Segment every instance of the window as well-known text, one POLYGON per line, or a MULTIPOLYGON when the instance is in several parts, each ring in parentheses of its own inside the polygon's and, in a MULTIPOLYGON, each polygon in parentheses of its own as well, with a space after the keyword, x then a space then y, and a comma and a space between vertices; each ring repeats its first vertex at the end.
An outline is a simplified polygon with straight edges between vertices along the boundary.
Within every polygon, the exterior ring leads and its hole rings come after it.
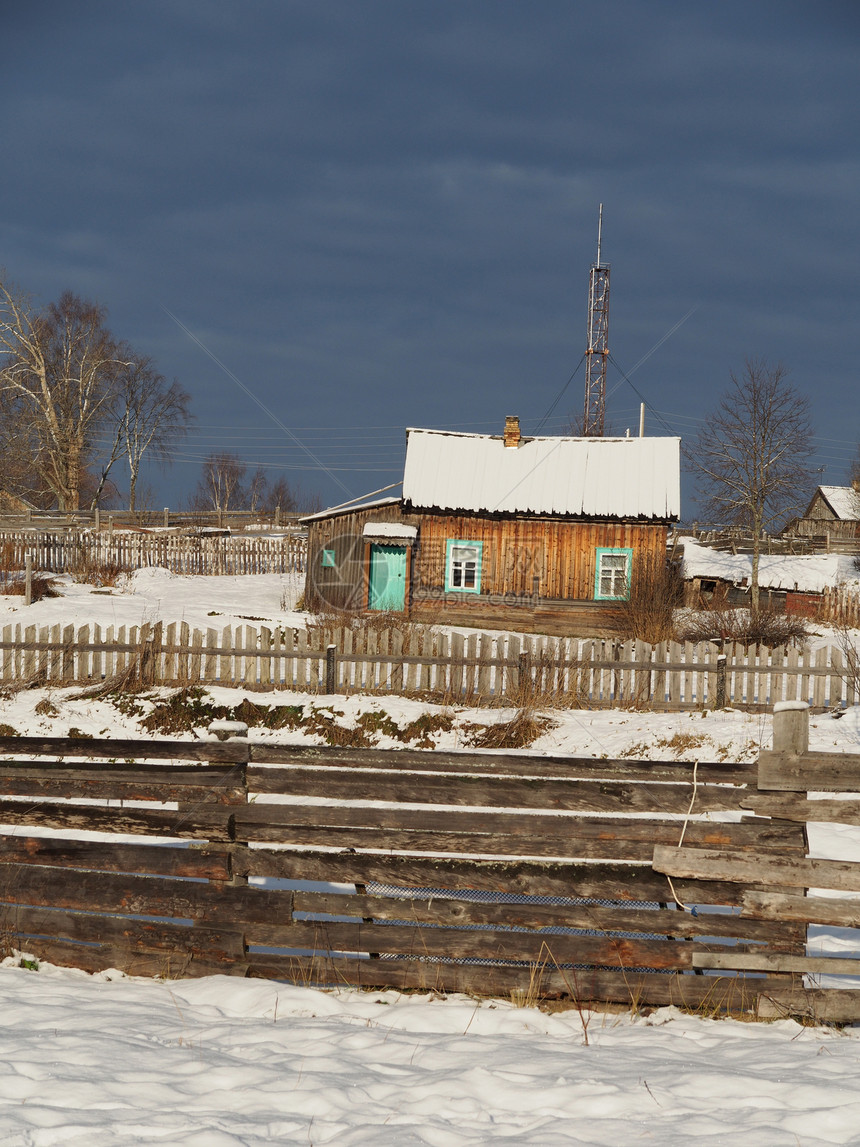
POLYGON ((322 549, 321 564, 323 568, 335 568, 336 564, 335 557, 335 551, 331 549, 322 549))
POLYGON ((629 583, 632 560, 632 550, 627 548, 597 549, 595 588, 595 599, 600 600, 626 599, 629 595, 629 583))
POLYGON ((483 543, 470 541, 448 540, 447 547, 445 578, 445 591, 480 593, 482 547, 483 543))

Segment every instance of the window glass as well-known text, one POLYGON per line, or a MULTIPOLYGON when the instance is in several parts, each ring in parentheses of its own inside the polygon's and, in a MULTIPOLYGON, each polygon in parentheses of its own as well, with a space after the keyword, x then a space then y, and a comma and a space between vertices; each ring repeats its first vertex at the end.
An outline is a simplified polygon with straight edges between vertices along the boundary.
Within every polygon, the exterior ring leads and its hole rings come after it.
POLYGON ((447 554, 445 586, 446 590, 456 590, 480 593, 481 562, 482 543, 450 540, 447 545, 447 554))
POLYGON ((629 581, 632 558, 632 549, 598 549, 597 554, 595 588, 595 598, 600 599, 627 599, 629 590, 629 581))

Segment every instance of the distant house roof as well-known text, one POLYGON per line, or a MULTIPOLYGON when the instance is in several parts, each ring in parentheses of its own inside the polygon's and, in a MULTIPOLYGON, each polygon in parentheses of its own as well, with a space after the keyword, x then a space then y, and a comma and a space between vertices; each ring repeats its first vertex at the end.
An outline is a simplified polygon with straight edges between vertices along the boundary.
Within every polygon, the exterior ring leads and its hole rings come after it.
POLYGON ((525 513, 630 519, 677 519, 680 514, 680 438, 621 438, 519 437, 517 445, 506 445, 502 436, 455 433, 422 429, 408 429, 403 488, 404 502, 414 507, 473 512, 525 513))
POLYGON ((848 521, 860 520, 860 494, 851 486, 844 487, 838 486, 819 486, 817 492, 825 500, 837 519, 848 521))
MULTIPOLYGON (((759 585, 763 588, 821 593, 827 587, 833 588, 843 585, 854 589, 858 584, 858 576, 851 556, 834 554, 820 555, 771 555, 761 554, 759 569, 759 585)), ((689 538, 684 538, 684 579, 713 578, 739 585, 751 581, 752 554, 731 554, 712 549, 689 538)))
POLYGON ((359 511, 398 504, 402 500, 398 497, 387 497, 364 501, 357 499, 353 502, 326 509, 317 513, 305 516, 299 519, 299 523, 303 524, 338 516, 344 516, 359 511))

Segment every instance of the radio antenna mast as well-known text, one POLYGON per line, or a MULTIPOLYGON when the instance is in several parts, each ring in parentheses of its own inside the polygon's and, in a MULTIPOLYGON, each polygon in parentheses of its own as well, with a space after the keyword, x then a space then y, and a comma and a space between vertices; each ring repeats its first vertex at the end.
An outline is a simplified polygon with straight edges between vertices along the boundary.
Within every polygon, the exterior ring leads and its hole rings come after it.
POLYGON ((590 270, 585 384, 585 399, 583 425, 583 437, 602 437, 604 433, 607 365, 609 354, 608 341, 610 266, 601 259, 603 203, 599 207, 597 257, 590 270))

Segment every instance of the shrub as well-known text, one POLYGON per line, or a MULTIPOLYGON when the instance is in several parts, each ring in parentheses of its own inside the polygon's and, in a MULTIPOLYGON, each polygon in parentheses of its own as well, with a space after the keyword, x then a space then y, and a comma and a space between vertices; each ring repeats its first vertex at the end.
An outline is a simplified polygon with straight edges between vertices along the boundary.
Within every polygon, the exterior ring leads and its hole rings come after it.
POLYGON ((683 584, 679 567, 658 556, 639 563, 634 570, 629 589, 629 598, 618 605, 618 622, 621 635, 626 639, 640 640, 653 645, 673 638, 675 631, 675 611, 683 602, 683 584))
POLYGON ((679 629, 678 640, 691 642, 714 641, 739 644, 746 647, 756 645, 772 648, 790 645, 802 646, 809 636, 806 620, 799 616, 762 608, 754 617, 749 610, 719 608, 692 613, 679 629))
MULTIPOLYGON (((57 589, 58 579, 52 575, 41 572, 36 572, 31 575, 31 600, 35 602, 47 598, 51 598, 60 596, 57 589)), ((24 574, 19 572, 7 577, 0 573, 0 594, 10 596, 25 596, 26 587, 24 574)))
POLYGON ((117 562, 98 557, 80 548, 69 562, 68 571, 74 582, 93 585, 103 588, 115 587, 126 571, 117 562))

